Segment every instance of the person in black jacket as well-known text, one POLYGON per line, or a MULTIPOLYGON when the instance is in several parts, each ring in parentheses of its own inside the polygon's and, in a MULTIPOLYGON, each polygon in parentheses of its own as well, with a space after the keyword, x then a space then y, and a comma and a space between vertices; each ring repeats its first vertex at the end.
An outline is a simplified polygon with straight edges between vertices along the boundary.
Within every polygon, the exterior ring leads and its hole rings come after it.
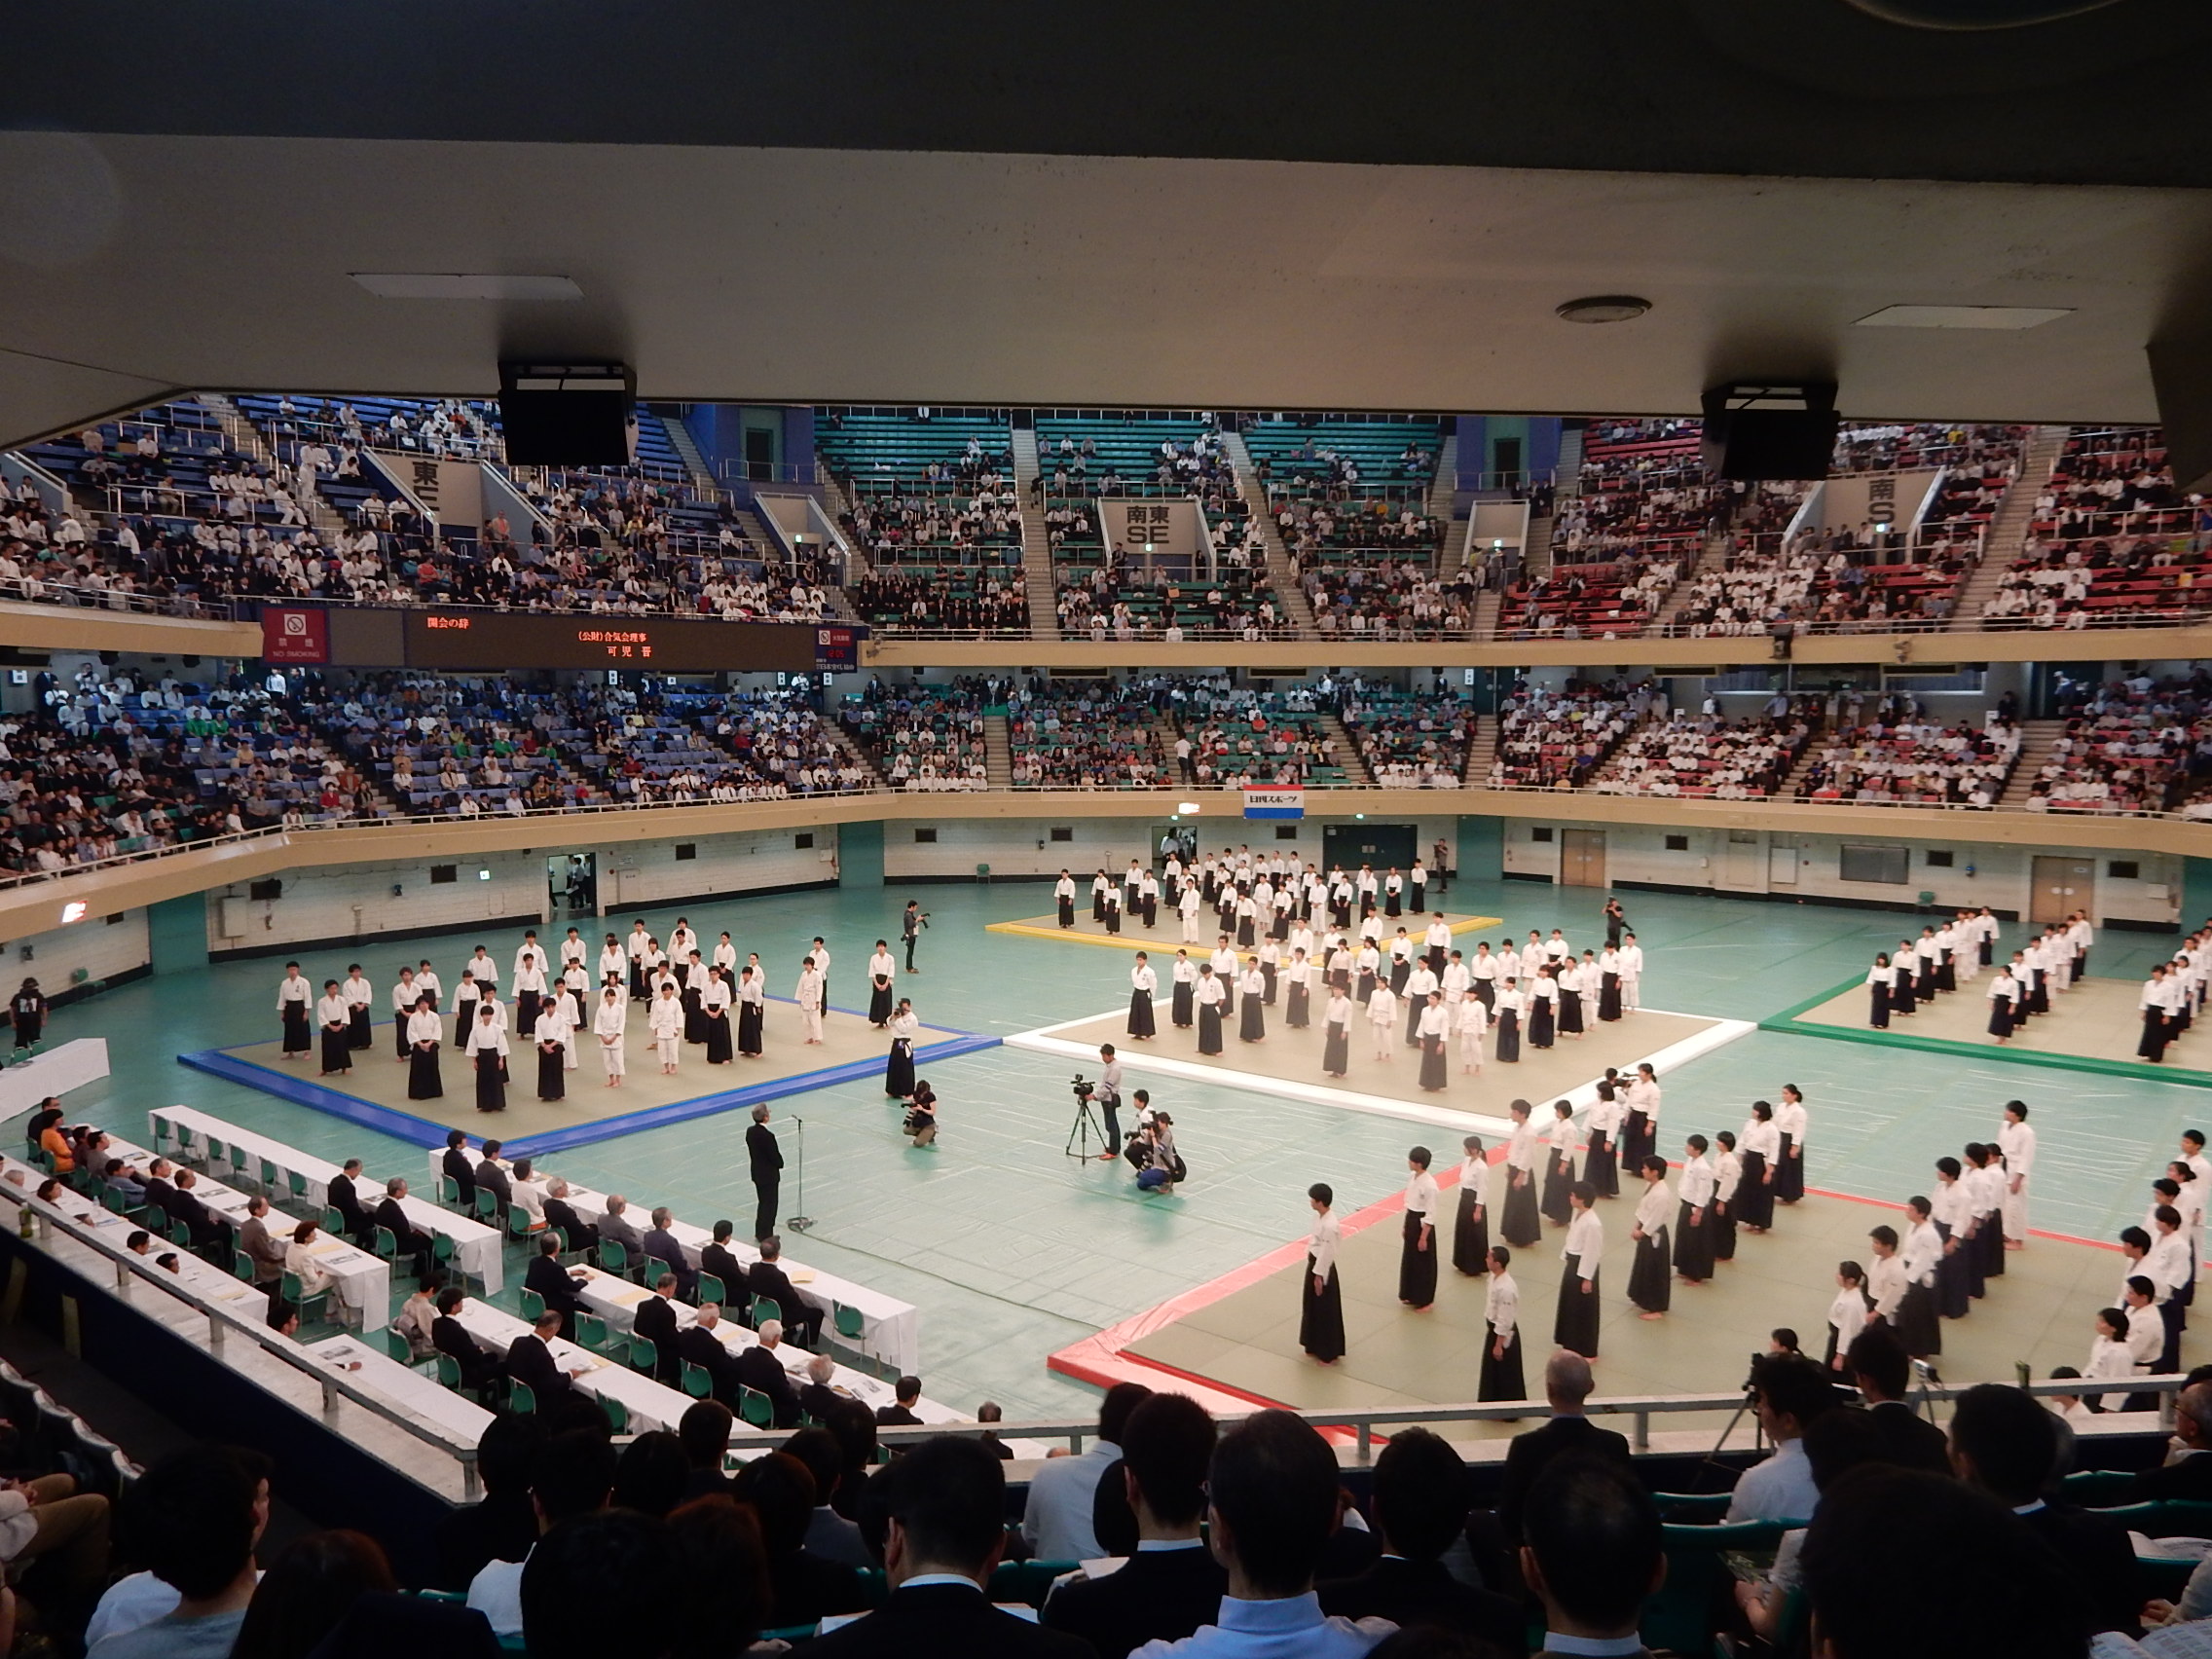
POLYGON ((1951 1462, 1957 1476, 2015 1512, 2056 1556, 2061 1573, 2078 1589, 2087 1623, 2081 1637, 2108 1631, 2136 1635, 2145 1599, 2128 1531, 2121 1523, 2045 1496, 2053 1480, 2057 1444, 2053 1418, 2040 1401, 2012 1386, 1981 1383, 1957 1398, 1950 1426, 1951 1462))
POLYGON ((488 1139, 482 1144, 482 1156, 476 1166, 474 1179, 477 1185, 487 1188, 494 1194, 498 1205, 496 1219, 503 1224, 508 1206, 512 1203, 511 1179, 498 1158, 503 1145, 500 1141, 488 1139))
POLYGON ((1868 1408, 1867 1419, 1880 1435, 1885 1462, 1934 1473, 1950 1472, 1949 1449, 1942 1428, 1919 1416, 1905 1400, 1909 1385, 1909 1359, 1899 1338, 1889 1326, 1867 1324, 1846 1349, 1845 1363, 1868 1408))
POLYGON ((561 1368, 550 1351, 550 1343, 559 1338, 562 1315, 549 1309, 537 1318, 532 1334, 516 1338, 505 1356, 505 1368, 512 1382, 530 1386, 541 1407, 573 1387, 569 1374, 561 1368))
POLYGON ((780 1350, 782 1328, 778 1321, 764 1320, 756 1332, 757 1341, 737 1356, 733 1372, 738 1383, 767 1396, 772 1406, 774 1425, 780 1428, 796 1427, 800 1415, 796 1394, 786 1372, 780 1350))
MULTIPOLYGON (((366 1249, 373 1241, 373 1229, 360 1203, 357 1185, 362 1175, 363 1165, 360 1159, 349 1159, 343 1163, 341 1173, 330 1181, 327 1191, 328 1205, 339 1213, 343 1230, 366 1249)), ((151 1181, 149 1187, 149 1202, 155 1201, 151 1181)))
POLYGON ((559 1241, 551 1236, 540 1236, 537 1248, 526 1271, 524 1285, 542 1299, 547 1310, 561 1315, 560 1336, 573 1341, 575 1314, 589 1310, 577 1292, 576 1285, 559 1260, 559 1241))
POLYGON ((780 1174, 785 1162, 776 1134, 768 1126, 770 1112, 766 1104, 756 1104, 752 1110, 752 1122, 746 1134, 751 1179, 756 1193, 756 1240, 765 1239, 774 1234, 779 1201, 780 1174))
POLYGON ((405 1178, 394 1176, 386 1183, 386 1197, 379 1204, 373 1218, 375 1226, 390 1230, 395 1242, 394 1260, 410 1256, 414 1258, 417 1277, 430 1273, 434 1251, 432 1237, 413 1226, 403 1202, 409 1193, 405 1178))
POLYGON ((2163 1465, 2137 1472, 2120 1501, 2128 1503, 2155 1501, 2212 1501, 2212 1383, 2196 1382, 2185 1389, 2176 1400, 2175 1439, 2182 1445, 2179 1455, 2163 1465))
POLYGON ((819 1347, 824 1309, 792 1282, 780 1265, 780 1239, 772 1235, 757 1242, 761 1258, 747 1271, 746 1287, 753 1297, 773 1300, 778 1306, 782 1322, 791 1330, 795 1343, 810 1350, 819 1347))
POLYGON ((1544 1381, 1547 1402, 1553 1415, 1542 1427, 1515 1437, 1508 1450, 1496 1505, 1497 1519, 1509 1544, 1522 1543, 1521 1514, 1527 1495, 1545 1466, 1553 1459, 1570 1452, 1586 1452, 1630 1467, 1632 1462, 1626 1439, 1618 1433, 1597 1427, 1583 1415, 1583 1404, 1595 1386, 1588 1359, 1562 1347, 1546 1363, 1544 1381))
POLYGON ((1122 1435, 1121 1481, 1135 1521, 1135 1539, 1147 1547, 1130 1554, 1123 1567, 1101 1579, 1075 1579, 1052 1592, 1040 1616, 1044 1626, 1083 1638, 1100 1659, 1122 1659, 1150 1640, 1181 1641, 1216 1618, 1229 1581, 1199 1533, 1206 1501, 1204 1484, 1217 1434, 1209 1414, 1189 1396, 1158 1392, 1145 1399, 1130 1416, 1122 1435))
POLYGON ((442 1161, 442 1173, 455 1181, 457 1189, 457 1204, 463 1214, 474 1214, 476 1181, 475 1164, 468 1155, 465 1132, 453 1128, 447 1138, 447 1148, 442 1161))
POLYGON ((677 1318, 673 1305, 677 1284, 674 1273, 664 1272, 657 1277, 653 1294, 641 1304, 634 1317, 634 1333, 655 1344, 657 1355, 654 1376, 663 1382, 678 1383, 681 1375, 677 1318))
POLYGON ((702 1272, 715 1275, 721 1280, 727 1297, 743 1297, 748 1289, 748 1267, 727 1248, 734 1232, 734 1225, 729 1219, 719 1219, 713 1225, 711 1242, 702 1248, 700 1268, 702 1272))
POLYGON ((1526 1619, 1520 1604, 1506 1597, 1461 1583, 1442 1565, 1442 1556, 1459 1536, 1469 1511, 1468 1475, 1460 1456, 1430 1430, 1415 1427, 1396 1431, 1375 1463, 1372 1516, 1381 1536, 1382 1557, 1360 1575, 1318 1584, 1322 1612, 1353 1619, 1376 1617, 1403 1626, 1426 1625, 1471 1635, 1506 1653, 1517 1655, 1526 1651, 1526 1619))
POLYGON ((437 1522, 433 1539, 436 1560, 431 1588, 464 1592, 477 1572, 493 1560, 517 1561, 528 1555, 539 1532, 530 1490, 532 1463, 547 1440, 546 1420, 536 1415, 501 1414, 487 1424, 477 1450, 477 1467, 486 1494, 480 1502, 451 1511, 437 1522))
POLYGON ((466 1298, 460 1286, 450 1286, 439 1293, 436 1302, 439 1316, 432 1321, 431 1336, 433 1347, 457 1361, 461 1375, 461 1385, 482 1394, 501 1377, 498 1360, 480 1346, 472 1334, 454 1316, 466 1298))
POLYGON ((699 1309, 695 1322, 681 1331, 678 1338, 679 1355, 683 1362, 701 1366, 709 1376, 713 1397, 734 1412, 739 1404, 737 1357, 717 1336, 720 1312, 719 1306, 709 1302, 699 1309))
POLYGON ((1057 1631, 1045 1629, 993 1607, 984 1590, 1004 1546, 1005 1475, 1001 1461, 972 1440, 948 1436, 922 1442, 869 1481, 869 1500, 887 1515, 883 1558, 892 1594, 874 1612, 810 1643, 809 1659, 1095 1659, 1090 1644, 1057 1631))
POLYGON ((548 1181, 543 1205, 544 1216, 549 1230, 559 1230, 567 1241, 567 1249, 571 1252, 587 1252, 595 1249, 599 1240, 598 1231, 593 1225, 582 1220, 572 1203, 571 1190, 565 1179, 555 1176, 548 1181))
POLYGON ((815 1556, 804 1544, 818 1491, 812 1473, 804 1461, 780 1451, 749 1461, 732 1480, 732 1497, 756 1509, 767 1557, 771 1590, 770 1628, 815 1623, 826 1615, 856 1611, 866 1604, 866 1592, 856 1568, 815 1556))

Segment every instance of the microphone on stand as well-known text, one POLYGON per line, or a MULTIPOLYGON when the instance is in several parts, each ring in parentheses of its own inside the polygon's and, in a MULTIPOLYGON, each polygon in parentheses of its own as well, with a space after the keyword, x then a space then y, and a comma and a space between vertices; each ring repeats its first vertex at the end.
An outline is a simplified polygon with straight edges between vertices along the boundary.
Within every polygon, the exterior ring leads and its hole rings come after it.
POLYGON ((803 1194, 804 1155, 803 1134, 803 1118, 794 1114, 793 1120, 797 1131, 795 1152, 796 1174, 794 1182, 794 1209, 798 1212, 789 1217, 786 1225, 796 1232, 804 1232, 813 1226, 813 1218, 804 1214, 803 1194))

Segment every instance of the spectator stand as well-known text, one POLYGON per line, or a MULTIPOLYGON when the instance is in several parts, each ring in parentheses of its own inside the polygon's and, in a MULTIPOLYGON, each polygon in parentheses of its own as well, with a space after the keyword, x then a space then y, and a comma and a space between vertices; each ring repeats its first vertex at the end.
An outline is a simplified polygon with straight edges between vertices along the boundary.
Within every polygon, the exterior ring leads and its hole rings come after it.
POLYGON ((1176 781, 1175 768, 1156 724, 1153 695, 1136 683, 1104 680, 1049 682, 1039 687, 1016 689, 1008 699, 1007 714, 1013 783, 1016 789, 1108 789, 1166 787, 1176 781))
POLYGON ((1989 809, 2000 799, 2018 760, 2022 735, 2016 724, 1995 717, 1979 732, 1965 722, 1946 727, 1909 710, 1861 725, 1839 727, 1817 744, 1797 787, 1797 798, 1815 803, 1942 805, 1989 809))
POLYGON ((1341 754, 1318 694, 1309 688, 1264 692, 1213 682, 1195 687, 1171 715, 1178 735, 1192 741, 1195 781, 1201 786, 1297 786, 1334 789, 1354 782, 1349 756, 1341 754))
POLYGON ((894 789, 919 793, 969 792, 989 788, 983 681, 965 676, 949 685, 904 685, 893 687, 876 679, 863 693, 848 695, 838 711, 838 721, 894 789))
POLYGON ((1477 722, 1470 704, 1458 698, 1427 695, 1356 680, 1344 689, 1339 714, 1376 785, 1386 788, 1459 788, 1477 722))
POLYGON ((1498 717, 1498 736, 1488 783, 1493 788, 1579 788, 1591 780, 1650 706, 1648 690, 1633 693, 1619 683, 1601 687, 1571 681, 1564 690, 1550 691, 1526 685, 1517 688, 1498 717))
POLYGON ((1589 786, 1593 793, 1666 797, 1756 800, 1776 795, 1811 739, 1813 729, 1801 714, 1736 720, 1677 711, 1655 715, 1624 738, 1597 770, 1589 786))

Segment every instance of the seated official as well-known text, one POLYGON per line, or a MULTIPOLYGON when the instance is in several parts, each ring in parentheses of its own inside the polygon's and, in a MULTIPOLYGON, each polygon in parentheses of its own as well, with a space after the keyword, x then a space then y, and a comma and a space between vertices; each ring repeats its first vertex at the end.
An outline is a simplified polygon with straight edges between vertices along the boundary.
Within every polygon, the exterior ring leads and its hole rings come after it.
POLYGON ((449 1130, 441 1166, 441 1173, 455 1182, 457 1190, 456 1203, 462 1213, 473 1215, 475 1207, 476 1164, 467 1152, 465 1132, 460 1129, 449 1130))
POLYGON ((2163 1465, 2137 1472, 2121 1499, 2127 1503, 2157 1501, 2212 1501, 2212 1382, 2195 1382, 2181 1392, 2176 1401, 2174 1439, 2180 1450, 2163 1465))
POLYGON ((881 1426, 917 1425, 923 1421, 912 1409, 921 1396, 922 1386, 919 1377, 903 1374, 894 1384, 895 1404, 877 1408, 875 1415, 877 1423, 881 1426))
POLYGON ((198 1178, 194 1171, 186 1169, 177 1171, 174 1191, 169 1197, 166 1207, 172 1223, 181 1222, 186 1226, 194 1247, 202 1249, 211 1246, 227 1251, 232 1248, 232 1230, 228 1223, 205 1206, 194 1191, 198 1178))
POLYGON ((644 1254, 659 1259, 678 1279, 678 1295, 687 1303, 696 1296, 696 1272, 688 1263, 681 1243, 672 1233, 673 1213, 667 1206, 658 1206, 651 1213, 651 1228, 643 1235, 644 1254))
POLYGON ((118 1195, 127 1207, 135 1208, 146 1202, 146 1186, 121 1159, 109 1159, 103 1172, 103 1186, 118 1195))
POLYGON ((434 1256, 434 1240, 431 1235, 415 1229, 402 1202, 408 1195, 408 1185, 404 1178, 393 1177, 386 1183, 386 1196, 377 1207, 374 1217, 376 1226, 389 1230, 395 1241, 394 1260, 413 1256, 418 1275, 428 1274, 434 1256))
MULTIPOLYGON (((343 1230, 365 1249, 373 1243, 373 1229, 368 1215, 360 1201, 358 1186, 363 1170, 362 1161, 356 1158, 345 1161, 340 1174, 329 1181, 327 1191, 327 1202, 340 1216, 343 1230)), ((166 1161, 155 1160, 153 1167, 154 1176, 161 1177, 167 1175, 166 1161)), ((163 1202, 162 1198, 155 1196, 155 1183, 149 1182, 149 1202, 163 1202)))
POLYGON ((747 1272, 744 1283, 751 1296, 776 1302, 779 1311, 778 1315, 797 1345, 810 1350, 820 1346, 820 1334, 826 1309, 793 1282, 780 1265, 781 1244, 778 1236, 772 1235, 758 1242, 759 1258, 747 1272))
POLYGON ((570 1375, 551 1354, 550 1344, 560 1338, 562 1315, 548 1309, 535 1323, 532 1334, 515 1338, 505 1357, 506 1373, 513 1382, 529 1386, 541 1404, 568 1392, 573 1387, 570 1375))
POLYGON ((536 1250, 526 1271, 524 1286, 541 1297, 548 1310, 561 1315, 560 1336, 573 1341, 575 1314, 588 1310, 570 1272, 561 1263, 559 1241, 548 1235, 537 1239, 536 1250))
POLYGON ((678 1341, 678 1320, 673 1304, 678 1282, 673 1273, 662 1272, 655 1282, 652 1295, 641 1303, 634 1317, 634 1334, 654 1343, 656 1351, 655 1380, 673 1384, 681 1382, 681 1359, 678 1341))
POLYGON ((757 1341, 737 1356, 733 1374, 741 1384, 768 1397, 774 1412, 774 1425, 781 1428, 797 1426, 800 1413, 796 1394, 783 1364, 780 1348, 783 1329, 779 1321, 765 1320, 756 1332, 757 1341))
POLYGON ((623 1247, 633 1269, 645 1254, 643 1235, 628 1216, 626 1201, 620 1194, 609 1194, 607 1198, 601 1219, 596 1225, 600 1240, 604 1243, 613 1243, 623 1247))
POLYGON ((498 1382, 502 1373, 498 1359, 483 1347, 456 1316, 466 1298, 460 1286, 449 1286, 439 1293, 436 1302, 438 1316, 431 1325, 431 1343, 438 1352, 452 1357, 460 1367, 461 1385, 482 1394, 498 1382))
POLYGON ((547 1183, 544 1215, 548 1227, 559 1230, 568 1241, 567 1248, 571 1253, 591 1251, 599 1242, 599 1233, 593 1225, 582 1220, 571 1202, 571 1189, 565 1179, 553 1176, 547 1183))
POLYGON ((716 1335, 720 1325, 720 1307, 709 1302, 701 1306, 694 1323, 681 1331, 678 1338, 678 1350, 682 1361, 703 1367, 711 1380, 713 1397, 735 1412, 739 1403, 738 1356, 716 1335))
POLYGON ((727 1294, 735 1294, 748 1283, 748 1267, 729 1250, 728 1243, 734 1233, 734 1224, 726 1218, 714 1223, 711 1242, 702 1248, 700 1268, 702 1272, 720 1278, 727 1294))
POLYGON ((1207 1471, 1216 1441, 1215 1424, 1203 1408, 1186 1395, 1161 1393, 1146 1398, 1130 1416, 1123 1432, 1121 1476, 1136 1528, 1136 1548, 1122 1567, 1099 1579, 1078 1578, 1052 1591, 1040 1619, 1049 1628, 1084 1638, 1101 1659, 1121 1659, 1149 1641, 1180 1641, 1215 1619, 1228 1587, 1228 1576, 1201 1537, 1207 1471))
POLYGON ((827 1423, 832 1409, 840 1399, 850 1398, 831 1385, 835 1371, 835 1362, 829 1354, 817 1352, 810 1357, 805 1368, 806 1382, 798 1387, 798 1398, 802 1415, 818 1423, 827 1423))

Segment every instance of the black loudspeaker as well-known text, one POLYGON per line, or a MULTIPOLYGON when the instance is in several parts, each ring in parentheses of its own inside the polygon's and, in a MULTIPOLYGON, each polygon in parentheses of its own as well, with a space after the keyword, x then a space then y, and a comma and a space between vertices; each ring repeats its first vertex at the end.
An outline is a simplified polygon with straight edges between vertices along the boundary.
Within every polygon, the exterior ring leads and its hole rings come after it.
POLYGON ((1828 474, 1838 424, 1835 382, 1732 382, 1707 389, 1702 395, 1705 462, 1709 470, 1725 479, 1750 481, 1820 479, 1828 474))
POLYGON ((500 362, 500 419, 508 461, 516 465, 626 467, 632 461, 632 412, 635 377, 624 363, 517 360, 500 362))

